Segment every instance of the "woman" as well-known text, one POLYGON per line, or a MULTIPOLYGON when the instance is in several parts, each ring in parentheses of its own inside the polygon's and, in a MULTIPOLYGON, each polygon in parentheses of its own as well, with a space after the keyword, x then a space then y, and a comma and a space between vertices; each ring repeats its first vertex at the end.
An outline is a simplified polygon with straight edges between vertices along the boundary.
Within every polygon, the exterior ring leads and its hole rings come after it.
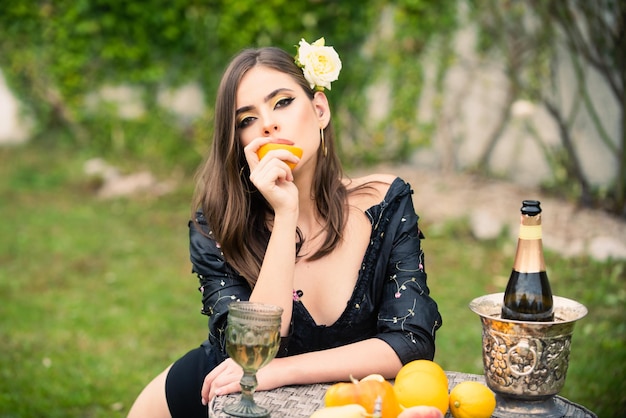
POLYGON ((312 44, 301 41, 296 62, 287 52, 273 47, 244 51, 234 58, 224 75, 217 95, 214 136, 211 153, 201 170, 193 207, 199 210, 190 224, 190 250, 193 270, 199 277, 204 313, 209 316, 209 337, 200 347, 189 352, 153 380, 138 397, 128 417, 206 417, 206 404, 216 395, 238 392, 242 370, 225 354, 224 339, 228 305, 232 300, 249 300, 283 307, 281 348, 277 357, 257 373, 260 391, 287 385, 340 381, 376 373, 392 379, 404 363, 420 358, 433 359, 435 332, 442 324, 436 304, 429 296, 417 222, 410 186, 397 177, 379 174, 351 180, 344 177, 335 149, 330 108, 322 87, 330 88, 330 82, 337 78, 341 64, 332 48, 324 46, 322 39, 312 44), (270 151, 260 160, 257 154, 258 149, 269 142, 292 144, 304 150, 301 159, 284 149, 270 151))

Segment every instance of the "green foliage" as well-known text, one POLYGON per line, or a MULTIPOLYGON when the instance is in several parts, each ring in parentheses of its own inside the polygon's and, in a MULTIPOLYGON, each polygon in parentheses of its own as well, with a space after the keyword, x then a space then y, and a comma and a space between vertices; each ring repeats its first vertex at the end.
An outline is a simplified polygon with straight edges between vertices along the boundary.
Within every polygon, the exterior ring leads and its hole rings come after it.
MULTIPOLYGON (((329 96, 337 115, 338 131, 355 144, 344 149, 351 162, 368 153, 372 159, 406 157, 407 150, 429 140, 416 124, 415 108, 421 90, 422 74, 419 57, 428 41, 439 34, 446 34, 454 26, 456 2, 404 1, 372 0, 364 2, 344 2, 325 0, 296 1, 276 0, 261 2, 254 0, 188 0, 125 2, 114 0, 42 0, 36 1, 6 0, 0 4, 0 65, 10 83, 37 121, 39 138, 59 129, 65 130, 73 142, 100 152, 113 151, 141 155, 143 140, 134 138, 135 132, 159 132, 166 121, 171 124, 158 139, 160 144, 170 143, 157 150, 165 158, 170 158, 169 150, 180 146, 180 136, 191 135, 191 142, 199 138, 188 127, 180 128, 162 112, 156 111, 156 95, 160 87, 175 87, 188 82, 200 83, 208 103, 212 101, 223 69, 232 55, 246 47, 275 45, 294 52, 300 37, 312 41, 323 35, 339 52, 345 68, 329 96), (140 90, 148 115, 131 123, 119 121, 114 109, 100 109, 95 113, 86 106, 89 95, 103 86, 131 85, 140 90), (368 122, 366 88, 381 77, 390 77, 393 104, 385 120, 374 126, 368 122), (377 28, 385 10, 391 12, 391 36, 381 40, 377 28), (121 135, 126 137, 123 150, 112 137, 121 135)), ((211 114, 201 122, 210 124, 211 114)))

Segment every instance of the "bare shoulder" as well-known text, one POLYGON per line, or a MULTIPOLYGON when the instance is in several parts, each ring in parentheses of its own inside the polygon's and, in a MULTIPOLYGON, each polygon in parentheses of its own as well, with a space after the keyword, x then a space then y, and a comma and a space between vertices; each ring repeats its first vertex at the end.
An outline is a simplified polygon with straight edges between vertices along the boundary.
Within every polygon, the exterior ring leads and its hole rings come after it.
POLYGON ((359 208, 365 210, 372 206, 381 202, 384 198, 392 183, 398 177, 391 174, 371 174, 361 177, 348 179, 344 179, 344 183, 349 192, 349 200, 350 204, 359 208))

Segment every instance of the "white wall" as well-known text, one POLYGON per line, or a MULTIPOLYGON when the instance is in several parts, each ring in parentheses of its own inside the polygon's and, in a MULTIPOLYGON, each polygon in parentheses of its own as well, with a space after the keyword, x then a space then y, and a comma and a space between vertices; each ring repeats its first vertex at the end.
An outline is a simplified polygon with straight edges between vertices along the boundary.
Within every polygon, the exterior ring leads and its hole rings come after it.
MULTIPOLYGON (((440 115, 433 112, 436 94, 433 87, 436 74, 434 65, 427 65, 427 75, 426 90, 421 98, 418 113, 421 122, 435 122, 437 128, 432 147, 418 152, 412 162, 422 167, 436 167, 444 169, 454 169, 465 168, 476 164, 499 119, 506 100, 507 78, 501 64, 494 60, 486 61, 474 53, 475 31, 469 26, 458 30, 455 42, 455 62, 446 73, 442 98, 443 103, 440 115)), ((539 134, 542 143, 548 147, 561 147, 559 130, 554 120, 540 103, 531 103, 520 101, 514 107, 512 117, 492 154, 489 168, 499 175, 526 185, 537 185, 551 177, 551 170, 535 137, 528 132, 527 125, 531 125, 539 134)), ((581 107, 571 127, 572 139, 585 174, 592 185, 609 185, 617 175, 618 161, 601 139, 587 112, 581 107)), ((604 127, 616 147, 620 134, 620 105, 609 90, 606 83, 593 68, 586 66, 585 71, 588 76, 587 83, 589 93, 604 127)), ((555 101, 568 117, 574 105, 577 82, 567 51, 561 50, 557 59, 557 84, 555 101)), ((428 64, 436 59, 425 59, 428 64)))

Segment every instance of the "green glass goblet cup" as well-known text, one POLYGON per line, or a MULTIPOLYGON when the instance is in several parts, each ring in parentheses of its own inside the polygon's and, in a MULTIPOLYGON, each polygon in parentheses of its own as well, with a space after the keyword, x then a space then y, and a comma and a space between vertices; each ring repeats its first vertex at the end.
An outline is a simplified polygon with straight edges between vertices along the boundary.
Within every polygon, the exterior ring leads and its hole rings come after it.
POLYGON ((240 382, 242 395, 239 401, 224 408, 225 413, 234 417, 251 418, 262 418, 271 416, 267 409, 256 404, 253 398, 254 392, 258 384, 256 376, 256 372, 272 360, 277 354, 280 344, 280 338, 281 316, 283 311, 281 307, 266 304, 243 301, 238 301, 230 304, 226 332, 226 349, 229 356, 242 367, 244 373, 240 382))

